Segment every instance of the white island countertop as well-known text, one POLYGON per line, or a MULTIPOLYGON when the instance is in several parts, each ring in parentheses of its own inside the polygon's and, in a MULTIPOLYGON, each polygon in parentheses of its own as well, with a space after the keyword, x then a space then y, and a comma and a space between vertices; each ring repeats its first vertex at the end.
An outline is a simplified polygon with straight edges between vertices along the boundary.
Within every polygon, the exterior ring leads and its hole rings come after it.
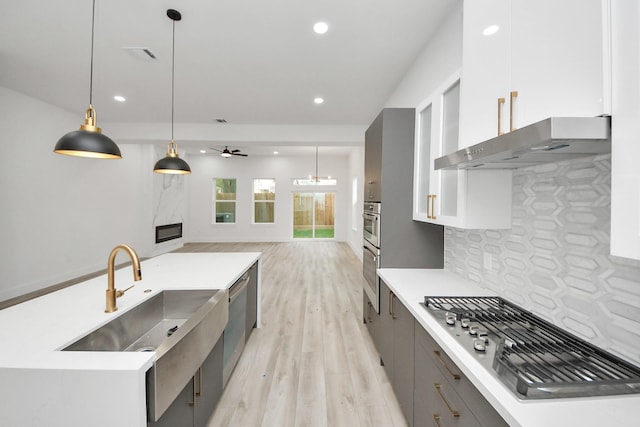
POLYGON ((431 335, 489 402, 512 427, 540 427, 563 426, 598 427, 606 426, 633 427, 640 425, 640 394, 594 397, 520 400, 495 377, 488 372, 471 353, 451 337, 443 324, 430 315, 420 303, 424 301, 424 296, 473 296, 496 295, 490 291, 482 288, 476 284, 445 270, 413 269, 379 269, 378 274, 426 330, 431 335))
POLYGON ((152 366, 155 352, 68 352, 59 350, 163 290, 174 289, 227 289, 262 256, 258 253, 169 253, 141 262, 142 280, 135 283, 130 265, 115 271, 115 287, 120 290, 136 285, 117 300, 118 311, 105 314, 107 278, 103 275, 0 311, 0 397, 3 402, 3 409, 0 413, 0 425, 20 426, 25 425, 71 426, 80 425, 108 426, 119 425, 146 426, 145 387, 145 373, 152 366))

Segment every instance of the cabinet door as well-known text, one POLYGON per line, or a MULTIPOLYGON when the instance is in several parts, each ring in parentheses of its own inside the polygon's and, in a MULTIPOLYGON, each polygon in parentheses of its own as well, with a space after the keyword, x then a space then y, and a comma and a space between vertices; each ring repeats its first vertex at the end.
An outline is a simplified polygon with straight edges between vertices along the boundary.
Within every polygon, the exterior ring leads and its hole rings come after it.
POLYGON ((381 112, 372 123, 365 133, 365 180, 364 184, 365 190, 365 201, 381 201, 382 157, 383 129, 383 117, 384 112, 381 112))
POLYGON ((257 262, 249 269, 249 283, 247 289, 247 302, 246 325, 245 339, 248 340, 250 335, 257 323, 257 309, 258 305, 257 292, 258 264, 257 262))
POLYGON ((511 5, 511 90, 519 91, 513 107, 514 127, 519 128, 552 116, 582 116, 589 117, 610 113, 609 84, 608 58, 605 62, 608 48, 609 33, 603 12, 603 0, 537 0, 533 2, 526 0, 512 0, 511 5))
POLYGON ((148 422, 147 427, 164 427, 187 426, 192 426, 194 421, 194 403, 196 398, 195 394, 196 386, 194 376, 187 384, 178 395, 171 405, 167 409, 157 422, 148 422))
POLYGON ((378 331, 376 345, 380 354, 380 359, 389 378, 392 382, 393 374, 393 342, 394 326, 391 314, 391 307, 390 302, 393 295, 389 288, 383 280, 380 280, 380 302, 379 307, 380 313, 378 325, 378 331))
POLYGON ((363 291, 363 320, 366 325, 370 335, 377 349, 380 341, 379 332, 380 315, 376 312, 367 294, 363 291))
POLYGON ((391 303, 392 305, 391 310, 394 323, 393 334, 393 379, 392 384, 402 410, 408 422, 409 426, 413 426, 414 388, 414 317, 404 305, 392 294, 391 303))
POLYGON ((640 133, 640 78, 640 3, 633 0, 613 1, 612 10, 613 51, 612 53, 613 91, 612 152, 611 191, 611 254, 618 256, 640 260, 640 170, 636 162, 640 155, 640 145, 637 140, 640 133))
POLYGON ((458 150, 458 126, 460 73, 456 72, 445 81, 440 86, 432 95, 420 104, 416 111, 416 139, 414 159, 414 202, 413 219, 417 220, 442 225, 456 226, 459 214, 458 171, 443 171, 434 169, 434 159, 458 150))
POLYGON ((434 172, 432 164, 436 153, 436 145, 433 136, 433 99, 428 99, 416 108, 416 126, 414 150, 413 220, 431 222, 430 214, 431 206, 431 177, 434 172))
MULTIPOLYGON (((223 381, 222 377, 223 367, 223 340, 221 337, 214 348, 205 360, 193 379, 196 381, 196 399, 194 407, 194 427, 204 427, 208 425, 208 421, 222 395, 223 389, 223 381)), ((186 424, 174 424, 177 425, 188 425, 186 424)))
POLYGON ((498 132, 498 114, 502 117, 501 124, 502 131, 508 130, 508 111, 510 44, 510 0, 465 0, 463 18, 463 46, 460 117, 460 148, 464 148, 497 136, 498 132), (505 102, 501 104, 497 101, 501 98, 505 102), (493 26, 495 32, 487 31, 493 26))

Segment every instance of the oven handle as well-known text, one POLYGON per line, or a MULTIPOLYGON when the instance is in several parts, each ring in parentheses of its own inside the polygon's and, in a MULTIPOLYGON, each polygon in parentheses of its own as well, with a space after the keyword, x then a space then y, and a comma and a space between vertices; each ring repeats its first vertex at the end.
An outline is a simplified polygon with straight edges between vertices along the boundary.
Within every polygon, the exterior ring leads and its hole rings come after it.
POLYGON ((364 249, 370 254, 371 254, 373 261, 377 263, 377 259, 378 255, 366 246, 363 246, 363 250, 364 249))

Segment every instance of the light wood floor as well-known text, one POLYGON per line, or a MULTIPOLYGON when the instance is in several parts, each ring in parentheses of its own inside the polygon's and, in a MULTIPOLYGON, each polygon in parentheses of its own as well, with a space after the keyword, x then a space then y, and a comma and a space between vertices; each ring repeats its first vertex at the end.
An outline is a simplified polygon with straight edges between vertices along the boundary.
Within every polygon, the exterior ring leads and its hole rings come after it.
POLYGON ((218 405, 208 427, 308 426, 351 427, 361 426, 406 427, 405 421, 362 319, 362 282, 361 263, 346 243, 319 241, 286 243, 198 243, 186 245, 180 252, 262 251, 262 328, 254 330, 218 405))

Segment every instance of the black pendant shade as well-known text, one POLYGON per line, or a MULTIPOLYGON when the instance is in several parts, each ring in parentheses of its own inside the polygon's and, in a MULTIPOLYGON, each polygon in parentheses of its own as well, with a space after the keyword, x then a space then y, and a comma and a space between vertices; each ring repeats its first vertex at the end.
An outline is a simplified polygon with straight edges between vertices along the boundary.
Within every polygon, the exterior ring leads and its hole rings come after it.
POLYGON ((93 62, 94 33, 95 23, 95 0, 93 0, 92 19, 91 48, 90 87, 89 106, 85 114, 85 123, 80 126, 80 130, 69 132, 59 139, 54 149, 55 153, 74 156, 107 159, 119 159, 122 157, 119 149, 115 142, 102 133, 101 129, 96 124, 96 112, 92 105, 93 62))
POLYGON ((54 149, 54 153, 83 157, 107 159, 119 159, 122 157, 119 149, 115 142, 105 135, 101 133, 101 129, 95 126, 95 111, 91 105, 86 113, 85 124, 81 126, 79 130, 69 132, 59 139, 54 149))
POLYGON ((154 167, 154 172, 166 174, 190 174, 191 170, 188 164, 178 156, 177 144, 173 141, 171 141, 168 146, 167 156, 159 160, 154 167))
POLYGON ((171 98, 171 141, 168 145, 167 156, 156 163, 154 167, 154 172, 164 174, 190 174, 191 170, 188 164, 184 160, 179 158, 177 144, 173 141, 174 127, 174 108, 175 64, 175 22, 181 20, 181 13, 173 9, 167 9, 167 15, 172 21, 173 32, 172 49, 172 75, 171 98))

